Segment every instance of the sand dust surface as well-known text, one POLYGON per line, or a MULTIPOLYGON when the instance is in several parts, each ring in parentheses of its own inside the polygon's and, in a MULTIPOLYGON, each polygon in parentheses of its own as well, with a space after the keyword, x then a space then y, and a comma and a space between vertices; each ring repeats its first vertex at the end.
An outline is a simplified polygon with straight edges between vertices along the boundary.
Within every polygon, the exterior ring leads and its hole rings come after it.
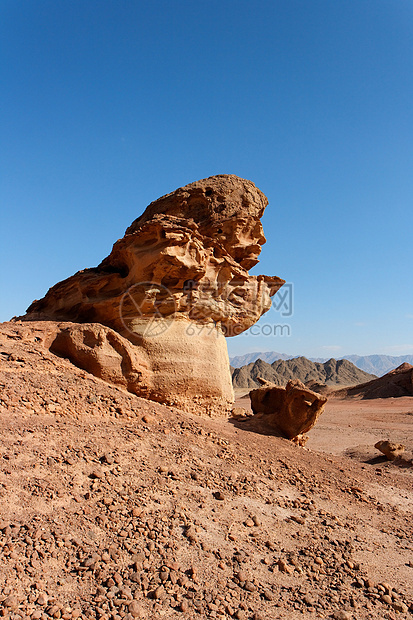
POLYGON ((250 421, 202 418, 139 398, 107 384, 48 352, 38 340, 26 338, 24 329, 6 323, 0 332, 0 613, 7 620, 48 620, 52 618, 96 620, 201 618, 251 620, 314 618, 352 620, 412 618, 413 570, 412 470, 407 459, 388 463, 371 445, 380 438, 406 442, 408 455, 412 445, 413 400, 330 402, 304 449, 270 433, 255 432, 250 421))

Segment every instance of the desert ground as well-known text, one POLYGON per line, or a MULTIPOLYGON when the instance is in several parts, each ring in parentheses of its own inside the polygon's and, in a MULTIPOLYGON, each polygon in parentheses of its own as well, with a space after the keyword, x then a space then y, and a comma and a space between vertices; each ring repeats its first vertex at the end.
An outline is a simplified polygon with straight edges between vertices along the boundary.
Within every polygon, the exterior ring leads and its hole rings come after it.
MULTIPOLYGON (((309 432, 309 437, 306 447, 312 450, 334 455, 350 456, 361 461, 371 459, 382 459, 379 452, 374 448, 374 444, 382 439, 390 439, 394 442, 404 444, 410 453, 413 447, 413 397, 408 397, 395 398, 367 399, 364 400, 329 398, 324 411, 313 431, 309 432)), ((251 411, 249 396, 247 390, 236 390, 236 405, 251 411)))
MULTIPOLYGON (((411 618, 413 610, 413 562, 412 543, 413 471, 411 457, 413 442, 413 398, 385 399, 366 401, 329 401, 305 448, 255 429, 253 419, 204 418, 139 398, 96 378, 49 352, 38 342, 21 339, 12 326, 5 326, 0 335, 0 610, 5 619, 47 620, 51 618, 95 620, 202 618, 261 620, 309 618, 352 620, 411 618), (402 441, 407 447, 405 458, 390 463, 373 448, 379 439, 402 441)), ((248 407, 248 399, 238 397, 237 406, 248 407)))

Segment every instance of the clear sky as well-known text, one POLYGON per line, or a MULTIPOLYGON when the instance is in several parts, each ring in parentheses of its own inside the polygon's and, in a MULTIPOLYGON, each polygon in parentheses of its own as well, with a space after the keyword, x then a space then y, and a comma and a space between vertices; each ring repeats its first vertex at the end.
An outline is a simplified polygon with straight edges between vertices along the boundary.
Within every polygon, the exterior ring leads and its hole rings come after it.
POLYGON ((270 198, 263 221, 267 240, 255 273, 278 275, 293 284, 293 315, 285 318, 273 308, 262 318, 254 334, 228 339, 230 355, 265 349, 310 356, 385 353, 395 355, 413 353, 412 216, 413 182, 413 3, 409 0, 254 0, 0 0, 0 49, 1 111, 0 120, 1 288, 0 321, 23 313, 33 299, 42 297, 50 286, 83 268, 97 265, 149 202, 189 182, 218 173, 233 173, 252 180, 270 198), (289 325, 289 335, 262 335, 274 329, 262 325, 289 325))

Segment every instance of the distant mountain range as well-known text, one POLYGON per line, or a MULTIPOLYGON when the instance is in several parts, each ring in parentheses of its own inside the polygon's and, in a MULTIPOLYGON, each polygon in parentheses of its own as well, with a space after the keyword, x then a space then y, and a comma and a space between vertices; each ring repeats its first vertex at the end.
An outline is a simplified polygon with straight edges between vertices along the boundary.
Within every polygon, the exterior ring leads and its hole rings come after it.
POLYGON ((361 356, 355 355, 349 355, 344 358, 347 359, 366 372, 375 374, 380 377, 404 363, 413 364, 413 355, 396 356, 380 355, 361 356))
POLYGON ((232 375, 234 388, 247 388, 251 389, 260 385, 256 377, 261 377, 277 385, 284 386, 290 379, 298 379, 305 383, 311 382, 312 386, 320 384, 331 386, 349 386, 367 382, 377 378, 376 376, 363 371, 346 359, 339 360, 331 359, 323 363, 311 361, 304 357, 298 357, 285 360, 276 360, 271 364, 261 359, 256 360, 240 368, 233 368, 232 375))
MULTIPOLYGON (((383 375, 404 363, 413 364, 413 355, 396 356, 382 355, 371 355, 367 356, 349 355, 339 358, 348 360, 360 369, 368 373, 379 376, 383 375)), ((256 352, 230 358, 231 367, 238 368, 260 359, 270 364, 277 360, 286 360, 295 359, 301 356, 294 356, 274 351, 269 352, 256 352)), ((328 358, 309 358, 310 361, 321 363, 328 361, 328 358)))
POLYGON ((288 360, 294 358, 294 356, 277 352, 275 351, 268 352, 264 352, 250 353, 243 355, 230 358, 230 362, 231 366, 235 368, 239 368, 257 360, 260 359, 270 364, 277 360, 288 360))

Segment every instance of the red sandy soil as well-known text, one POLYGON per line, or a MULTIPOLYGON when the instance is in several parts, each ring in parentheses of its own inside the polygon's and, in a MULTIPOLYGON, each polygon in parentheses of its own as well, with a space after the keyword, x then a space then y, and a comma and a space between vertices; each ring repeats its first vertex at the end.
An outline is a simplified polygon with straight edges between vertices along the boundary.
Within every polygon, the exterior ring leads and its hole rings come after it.
POLYGON ((348 620, 411 618, 413 609, 412 472, 408 459, 388 463, 372 446, 379 439, 401 440, 411 451, 413 432, 413 398, 390 401, 331 401, 303 449, 284 439, 252 431, 249 422, 202 418, 146 401, 98 380, 45 350, 39 342, 26 340, 23 331, 5 323, 0 331, 0 613, 9 620, 89 619, 108 620, 203 618, 258 620, 329 618, 348 620))

